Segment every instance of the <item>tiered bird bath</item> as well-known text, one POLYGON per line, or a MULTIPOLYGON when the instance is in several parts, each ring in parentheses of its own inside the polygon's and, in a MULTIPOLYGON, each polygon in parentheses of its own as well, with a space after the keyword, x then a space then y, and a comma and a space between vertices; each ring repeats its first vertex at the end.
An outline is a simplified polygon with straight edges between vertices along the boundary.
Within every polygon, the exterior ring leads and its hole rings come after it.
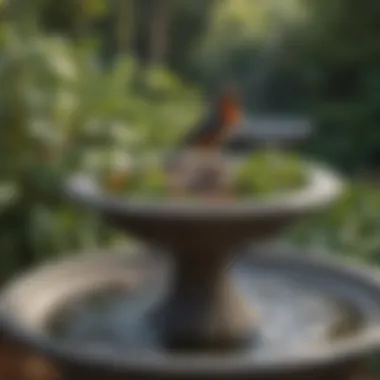
POLYGON ((0 315, 4 330, 20 342, 48 356, 59 364, 69 379, 246 379, 296 379, 348 378, 353 365, 380 345, 380 280, 367 269, 356 269, 319 258, 282 252, 278 254, 246 248, 271 237, 301 217, 326 207, 340 195, 343 185, 336 175, 322 166, 307 166, 308 180, 305 187, 295 192, 260 201, 240 200, 225 203, 166 201, 154 202, 120 199, 105 193, 89 178, 81 176, 69 180, 68 193, 73 201, 93 209, 112 225, 133 234, 155 248, 124 254, 105 252, 45 266, 11 283, 3 293, 0 302, 0 315))

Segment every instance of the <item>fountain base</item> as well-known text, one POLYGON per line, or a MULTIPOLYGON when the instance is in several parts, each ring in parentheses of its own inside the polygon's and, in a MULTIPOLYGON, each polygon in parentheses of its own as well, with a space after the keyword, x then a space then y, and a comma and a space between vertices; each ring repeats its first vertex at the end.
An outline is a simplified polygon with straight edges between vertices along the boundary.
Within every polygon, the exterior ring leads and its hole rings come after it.
MULTIPOLYGON (((372 351, 380 343, 380 281, 367 270, 360 270, 323 260, 287 255, 243 254, 230 270, 231 280, 247 301, 247 307, 257 310, 259 337, 247 335, 244 349, 224 352, 209 352, 168 350, 159 330, 149 317, 160 308, 168 297, 170 270, 166 262, 149 255, 103 255, 71 259, 66 262, 50 265, 31 273, 8 287, 0 300, 0 320, 5 331, 11 336, 55 360, 75 378, 84 378, 93 373, 99 379, 142 378, 146 379, 163 378, 187 379, 203 378, 238 379, 247 377, 257 379, 282 377, 291 379, 295 373, 304 373, 304 378, 316 378, 328 368, 345 365, 372 351)), ((246 325, 252 326, 250 318, 246 325)))

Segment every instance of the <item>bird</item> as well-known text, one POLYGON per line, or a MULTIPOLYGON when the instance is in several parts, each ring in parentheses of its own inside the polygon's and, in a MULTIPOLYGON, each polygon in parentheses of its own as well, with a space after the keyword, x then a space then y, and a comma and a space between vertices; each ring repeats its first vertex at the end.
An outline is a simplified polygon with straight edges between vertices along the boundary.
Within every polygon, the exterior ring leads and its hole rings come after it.
POLYGON ((227 84, 222 88, 216 100, 211 106, 205 116, 182 140, 180 144, 180 148, 191 149, 197 148, 204 149, 217 149, 221 148, 241 122, 243 117, 243 110, 236 86, 232 84, 227 84))
POLYGON ((177 148, 177 154, 172 155, 166 168, 178 175, 174 178, 185 180, 192 189, 211 189, 219 186, 223 165, 223 161, 218 154, 235 130, 240 124, 243 118, 243 108, 239 97, 238 90, 234 84, 228 82, 218 93, 215 101, 211 103, 208 111, 197 125, 188 132, 180 141, 177 148), (183 160, 178 152, 190 152, 190 161, 183 160))

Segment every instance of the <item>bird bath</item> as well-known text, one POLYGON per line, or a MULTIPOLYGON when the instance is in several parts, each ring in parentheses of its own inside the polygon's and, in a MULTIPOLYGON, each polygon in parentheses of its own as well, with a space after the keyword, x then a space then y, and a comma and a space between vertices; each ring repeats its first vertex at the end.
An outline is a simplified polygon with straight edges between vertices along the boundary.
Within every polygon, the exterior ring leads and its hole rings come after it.
POLYGON ((267 240, 301 217, 325 208, 341 194, 342 182, 333 172, 320 166, 309 165, 307 184, 299 191, 259 201, 249 200, 218 204, 198 201, 190 203, 172 200, 154 202, 120 199, 104 192, 87 176, 70 179, 67 189, 70 199, 97 212, 111 225, 133 234, 155 248, 128 254, 105 252, 46 265, 9 284, 0 298, 0 319, 3 329, 16 339, 57 362, 69 379, 236 379, 249 378, 253 379, 347 377, 348 367, 380 345, 380 280, 367 269, 357 269, 327 260, 282 252, 278 254, 246 248, 252 244, 267 240))

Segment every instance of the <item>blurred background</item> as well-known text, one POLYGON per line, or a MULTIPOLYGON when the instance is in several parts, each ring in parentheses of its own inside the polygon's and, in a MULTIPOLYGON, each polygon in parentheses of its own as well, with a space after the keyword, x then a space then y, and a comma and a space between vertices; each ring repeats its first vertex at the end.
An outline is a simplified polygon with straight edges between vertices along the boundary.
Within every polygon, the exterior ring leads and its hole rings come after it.
POLYGON ((0 0, 0 280, 4 281, 23 270, 48 259, 98 247, 130 244, 128 240, 111 231, 92 216, 76 210, 62 200, 59 194, 61 182, 69 172, 80 167, 90 171, 105 167, 118 171, 128 166, 132 157, 164 150, 200 117, 208 91, 224 81, 234 79, 242 88, 246 110, 249 115, 270 115, 279 119, 306 118, 316 132, 297 149, 301 154, 324 161, 336 167, 346 175, 350 182, 346 195, 330 212, 308 220, 282 237, 283 242, 380 264, 380 150, 380 3, 375 0, 15 0, 0 0))

